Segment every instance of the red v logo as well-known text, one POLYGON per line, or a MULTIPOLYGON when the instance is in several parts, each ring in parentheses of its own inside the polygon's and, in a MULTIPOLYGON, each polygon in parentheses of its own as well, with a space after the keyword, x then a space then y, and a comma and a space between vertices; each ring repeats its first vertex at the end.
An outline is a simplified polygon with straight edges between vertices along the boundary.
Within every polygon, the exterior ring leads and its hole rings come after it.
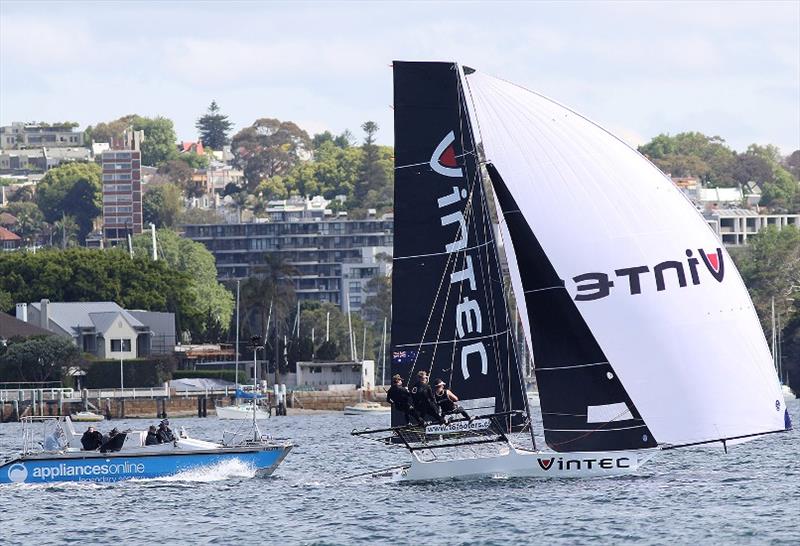
POLYGON ((540 458, 537 459, 538 463, 543 470, 549 470, 553 464, 554 462, 554 458, 550 458, 549 460, 544 460, 540 458))

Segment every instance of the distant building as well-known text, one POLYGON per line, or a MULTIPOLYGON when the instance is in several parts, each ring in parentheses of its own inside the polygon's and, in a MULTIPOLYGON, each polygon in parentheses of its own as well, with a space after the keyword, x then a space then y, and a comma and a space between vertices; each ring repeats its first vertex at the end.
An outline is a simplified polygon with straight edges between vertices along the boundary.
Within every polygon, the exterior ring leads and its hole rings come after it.
POLYGON ((83 352, 93 354, 99 358, 120 359, 128 359, 157 354, 169 354, 174 350, 175 340, 174 313, 167 313, 136 311, 127 311, 114 302, 95 302, 51 303, 47 300, 32 304, 20 303, 16 305, 16 318, 72 340, 83 352))
POLYGON ((780 230, 787 226, 794 226, 800 228, 800 214, 760 214, 753 210, 737 208, 731 209, 716 209, 704 214, 706 220, 726 246, 738 246, 747 244, 749 236, 755 235, 761 230, 769 226, 773 226, 780 230))
POLYGON ((78 161, 90 161, 92 156, 89 149, 80 147, 76 148, 44 148, 19 149, 12 149, 0 151, 0 174, 7 174, 22 175, 34 172, 43 172, 67 162, 78 161))
POLYGON ((4 227, 0 226, 0 251, 11 251, 19 249, 22 245, 22 239, 17 235, 4 227))
POLYGON ((1 311, 0 314, 0 345, 5 345, 11 339, 15 337, 46 336, 51 336, 53 333, 37 326, 18 319, 1 311))
POLYGON ((103 234, 107 243, 112 246, 126 242, 128 235, 132 236, 142 232, 143 223, 142 208, 141 156, 139 148, 143 135, 141 131, 126 131, 124 141, 112 143, 113 150, 103 152, 101 157, 103 205, 103 234), (116 148, 116 144, 123 149, 116 148))
POLYGON ((15 122, 8 126, 0 127, 0 149, 6 150, 13 149, 49 147, 83 147, 83 132, 74 132, 74 125, 65 123, 61 124, 29 123, 15 122))
POLYGON ((348 309, 359 310, 366 297, 363 290, 369 278, 379 275, 387 275, 391 268, 389 263, 378 259, 379 254, 391 255, 393 244, 393 220, 389 215, 379 219, 350 220, 343 218, 323 220, 324 210, 308 210, 305 216, 288 205, 272 213, 283 220, 259 223, 213 224, 183 225, 185 237, 204 244, 215 257, 219 280, 243 279, 257 274, 266 254, 276 255, 292 266, 297 272, 292 279, 299 300, 329 302, 348 309))
POLYGON ((343 387, 348 385, 352 388, 371 388, 375 385, 374 376, 374 360, 365 360, 358 362, 297 362, 295 379, 297 387, 310 387, 318 389, 325 389, 332 385, 343 387))

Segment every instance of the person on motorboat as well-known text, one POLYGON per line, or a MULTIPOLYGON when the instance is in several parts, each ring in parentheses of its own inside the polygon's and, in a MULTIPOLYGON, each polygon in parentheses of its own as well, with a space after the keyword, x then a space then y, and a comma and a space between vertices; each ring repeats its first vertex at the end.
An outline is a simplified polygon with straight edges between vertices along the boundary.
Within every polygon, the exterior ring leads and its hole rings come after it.
POLYGON ((156 427, 153 425, 149 426, 147 435, 145 441, 146 446, 152 445, 156 445, 161 443, 158 438, 157 431, 156 427))
POLYGON ((172 431, 169 427, 169 422, 166 418, 160 422, 157 434, 160 443, 167 443, 175 441, 175 437, 172 431))
POLYGON ((434 380, 434 389, 433 393, 437 404, 441 412, 442 417, 455 414, 460 414, 466 419, 471 419, 467 412, 460 406, 455 403, 459 401, 459 399, 453 392, 446 388, 445 382, 441 379, 434 380))
POLYGON ((90 451, 95 451, 103 444, 103 435, 92 426, 89 426, 82 436, 81 439, 83 450, 90 451))
POLYGON ((127 433, 121 433, 115 426, 105 438, 100 448, 100 453, 119 451, 124 443, 127 433))
POLYGON ((424 422, 412 403, 412 396, 408 389, 404 386, 402 377, 398 374, 392 377, 393 383, 387 394, 387 402, 400 411, 404 413, 407 424, 413 424, 411 418, 413 417, 417 425, 424 422))
POLYGON ((410 389, 413 401, 413 405, 417 411, 426 421, 428 417, 444 425, 444 420, 440 414, 439 406, 437 404, 430 386, 427 372, 423 370, 418 372, 417 377, 410 389))

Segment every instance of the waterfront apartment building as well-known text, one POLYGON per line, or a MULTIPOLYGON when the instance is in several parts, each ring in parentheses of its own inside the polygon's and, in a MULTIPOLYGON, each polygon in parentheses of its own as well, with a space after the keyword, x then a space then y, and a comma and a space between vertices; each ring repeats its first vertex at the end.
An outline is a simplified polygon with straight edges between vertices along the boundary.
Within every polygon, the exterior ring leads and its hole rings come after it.
POLYGON ((266 254, 276 254, 294 267, 298 273, 292 278, 299 301, 317 301, 334 303, 345 310, 359 311, 368 296, 367 284, 372 277, 389 274, 392 265, 383 257, 391 255, 393 244, 393 219, 388 215, 378 219, 349 220, 344 217, 327 219, 306 217, 294 217, 290 220, 255 223, 184 225, 185 237, 204 244, 216 258, 218 277, 221 281, 246 278, 257 274, 266 254))
POLYGON ((141 168, 141 158, 139 150, 111 150, 103 153, 101 157, 102 173, 103 221, 103 235, 106 241, 112 246, 126 242, 128 235, 141 234, 143 221, 142 211, 141 168))
POLYGON ((83 147, 83 132, 74 132, 75 125, 68 123, 59 123, 55 124, 14 122, 9 126, 0 127, 0 149, 6 150, 15 149, 45 147, 83 147))
POLYGON ((737 246, 746 245, 748 241, 748 236, 752 236, 768 226, 773 226, 780 230, 788 226, 794 226, 800 229, 800 214, 786 214, 770 213, 760 214, 754 210, 735 208, 730 209, 715 209, 704 214, 706 220, 725 246, 737 246))

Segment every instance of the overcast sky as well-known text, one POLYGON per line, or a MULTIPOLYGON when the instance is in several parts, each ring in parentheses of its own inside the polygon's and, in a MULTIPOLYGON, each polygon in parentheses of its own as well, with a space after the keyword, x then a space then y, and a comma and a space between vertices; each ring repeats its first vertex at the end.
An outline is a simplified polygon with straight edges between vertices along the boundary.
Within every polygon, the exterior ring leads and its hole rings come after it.
POLYGON ((181 140, 196 139, 195 121, 214 98, 239 130, 261 116, 294 121, 311 134, 328 129, 335 133, 348 129, 360 137, 360 123, 372 119, 380 125, 379 141, 392 143, 391 60, 454 60, 543 93, 588 116, 636 146, 659 134, 694 130, 722 136, 737 151, 752 143, 777 144, 785 155, 800 147, 800 2, 550 2, 546 3, 360 2, 45 2, 0 0, 0 122, 73 120, 84 126, 130 114, 171 117, 181 140))

